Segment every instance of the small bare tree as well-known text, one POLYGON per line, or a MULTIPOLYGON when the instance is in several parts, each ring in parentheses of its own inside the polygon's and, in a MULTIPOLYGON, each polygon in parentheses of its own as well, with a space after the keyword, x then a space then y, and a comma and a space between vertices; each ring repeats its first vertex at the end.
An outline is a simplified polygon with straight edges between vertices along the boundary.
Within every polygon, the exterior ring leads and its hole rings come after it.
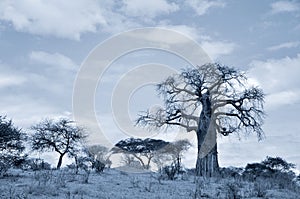
POLYGON ((32 150, 41 151, 41 152, 48 151, 56 151, 59 155, 59 159, 57 165, 57 169, 61 168, 63 156, 67 155, 71 157, 76 157, 76 153, 80 150, 81 146, 81 142, 86 136, 84 135, 84 131, 81 127, 76 126, 74 122, 68 119, 63 118, 58 121, 47 119, 36 125, 32 126, 32 130, 34 130, 34 133, 31 138, 31 142, 32 150))
POLYGON ((214 63, 187 69, 181 73, 170 77, 158 85, 158 91, 164 100, 164 108, 160 108, 154 111, 147 111, 138 118, 137 123, 139 125, 158 128, 173 126, 178 126, 184 128, 187 132, 196 131, 198 146, 198 151, 196 167, 196 174, 199 176, 214 176, 218 171, 219 167, 217 153, 217 133, 224 136, 234 133, 246 132, 245 133, 255 132, 260 139, 263 133, 261 126, 262 126, 264 113, 263 110, 264 94, 261 90, 248 84, 247 79, 243 73, 233 68, 214 63))
POLYGON ((182 166, 181 164, 181 160, 183 156, 183 153, 189 149, 192 146, 190 142, 186 139, 182 140, 178 140, 174 142, 171 142, 167 145, 154 153, 154 155, 153 162, 157 164, 158 168, 160 169, 167 163, 171 161, 175 166, 176 168, 176 172, 179 173, 182 166))
POLYGON ((91 160, 92 164, 92 167, 98 171, 98 172, 102 172, 105 167, 110 167, 112 163, 110 159, 109 160, 111 153, 109 153, 109 149, 107 147, 99 145, 90 145, 92 146, 87 146, 84 150, 84 151, 91 160))

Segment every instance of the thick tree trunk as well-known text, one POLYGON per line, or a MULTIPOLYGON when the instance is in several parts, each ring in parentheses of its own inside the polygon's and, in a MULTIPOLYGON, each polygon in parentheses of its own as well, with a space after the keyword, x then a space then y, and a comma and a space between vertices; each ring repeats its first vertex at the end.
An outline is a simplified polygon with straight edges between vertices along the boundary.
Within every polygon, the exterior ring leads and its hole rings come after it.
POLYGON ((198 152, 198 156, 196 166, 196 174, 197 176, 210 177, 216 176, 219 170, 219 167, 217 153, 217 144, 215 144, 215 145, 207 155, 203 157, 200 157, 198 152))
POLYGON ((209 98, 209 93, 205 93, 207 94, 203 94, 201 101, 202 105, 202 109, 198 126, 197 133, 198 149, 198 153, 196 167, 196 176, 210 177, 215 176, 218 172, 219 168, 217 152, 216 127, 215 129, 213 114, 212 113, 211 104, 209 98))
POLYGON ((64 154, 60 154, 60 155, 57 165, 57 169, 61 169, 60 168, 62 164, 62 161, 64 154))

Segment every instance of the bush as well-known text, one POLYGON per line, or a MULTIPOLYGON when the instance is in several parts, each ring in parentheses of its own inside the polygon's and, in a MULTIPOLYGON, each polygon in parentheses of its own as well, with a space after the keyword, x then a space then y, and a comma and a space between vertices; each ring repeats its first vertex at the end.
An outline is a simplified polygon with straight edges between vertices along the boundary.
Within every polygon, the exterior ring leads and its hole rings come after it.
POLYGON ((177 167, 173 164, 171 164, 171 165, 163 167, 162 171, 162 175, 165 175, 166 176, 168 180, 174 180, 176 179, 177 167))
POLYGON ((266 197, 268 187, 268 183, 264 182, 260 180, 254 183, 254 196, 257 197, 262 197, 262 198, 266 197))
POLYGON ((265 165, 261 163, 250 163, 252 164, 247 164, 243 173, 243 177, 244 177, 249 180, 253 181, 254 180, 258 177, 271 177, 274 171, 265 165))
POLYGON ((0 157, 0 177, 3 177, 11 166, 11 164, 7 162, 9 161, 7 160, 6 159, 2 157, 1 159, 0 157))
POLYGON ((268 156, 265 160, 260 163, 255 163, 249 164, 245 167, 245 171, 243 172, 243 176, 247 179, 252 181, 263 180, 267 182, 270 182, 272 185, 282 189, 294 189, 296 185, 295 180, 294 180, 296 177, 295 173, 290 170, 295 167, 295 165, 291 163, 286 162, 286 161, 279 157, 273 158, 268 156))
POLYGON ((29 169, 34 171, 41 170, 50 170, 51 168, 51 164, 46 162, 42 159, 38 158, 34 158, 26 160, 25 160, 23 164, 22 165, 22 169, 29 169))
POLYGON ((243 170, 242 168, 230 167, 228 168, 220 168, 219 173, 220 177, 225 178, 230 177, 234 178, 238 178, 241 177, 243 170))
POLYGON ((96 160, 92 162, 92 168, 95 169, 96 172, 99 173, 103 172, 104 168, 105 168, 105 164, 100 161, 96 160))
POLYGON ((14 126, 11 120, 7 120, 6 117, 4 117, 0 116, 0 177, 4 175, 7 171, 8 169, 17 165, 20 163, 23 158, 22 153, 25 149, 23 141, 27 140, 26 139, 26 135, 18 128, 14 126))
POLYGON ((228 182, 226 185, 227 194, 226 194, 228 199, 237 199, 242 198, 239 193, 239 188, 240 186, 235 182, 228 182))
POLYGON ((75 172, 78 173, 78 169, 79 169, 83 170, 87 172, 93 169, 98 173, 104 172, 103 171, 106 165, 102 162, 98 160, 95 160, 90 157, 77 157, 76 159, 76 163, 73 167, 73 165, 68 165, 69 168, 75 167, 77 171, 75 172))

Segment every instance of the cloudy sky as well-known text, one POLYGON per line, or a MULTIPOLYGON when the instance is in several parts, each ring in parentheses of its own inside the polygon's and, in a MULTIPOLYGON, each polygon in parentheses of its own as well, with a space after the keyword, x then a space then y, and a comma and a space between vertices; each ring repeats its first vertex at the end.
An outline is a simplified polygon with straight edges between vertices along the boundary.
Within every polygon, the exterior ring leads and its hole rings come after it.
MULTIPOLYGON (((252 81, 262 87, 267 95, 265 105, 267 116, 264 127, 265 139, 259 142, 255 136, 233 136, 219 139, 219 156, 221 166, 244 166, 248 162, 261 161, 267 156, 280 156, 291 162, 296 163, 300 169, 300 132, 299 122, 300 100, 300 2, 296 0, 275 1, 271 0, 260 1, 208 0, 189 0, 185 1, 155 0, 150 1, 128 0, 86 0, 64 1, 54 0, 50 1, 34 0, 1 0, 0 5, 0 107, 0 114, 13 119, 14 123, 25 130, 31 125, 47 117, 57 117, 62 116, 73 117, 72 99, 74 82, 81 65, 94 48, 114 35, 131 29, 149 27, 162 27, 177 31, 198 42, 212 60, 247 71, 252 81)), ((188 65, 184 60, 162 51, 144 49, 124 56, 115 61, 104 74, 96 89, 95 100, 95 111, 99 122, 109 138, 113 142, 128 135, 120 130, 111 114, 111 98, 118 82, 137 66, 152 63, 161 63, 177 70, 188 65)), ((133 95, 134 100, 127 100, 129 111, 133 119, 137 112, 160 102, 156 97, 153 87, 145 86, 133 95)), ((187 165, 195 165, 194 153, 192 150, 186 160, 187 165)))

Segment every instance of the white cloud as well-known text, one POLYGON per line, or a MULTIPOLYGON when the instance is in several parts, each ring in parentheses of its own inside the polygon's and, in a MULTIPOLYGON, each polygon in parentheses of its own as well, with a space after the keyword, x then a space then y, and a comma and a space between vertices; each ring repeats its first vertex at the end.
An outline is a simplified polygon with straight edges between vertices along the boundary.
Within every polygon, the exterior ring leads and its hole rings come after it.
POLYGON ((37 96, 28 96, 25 94, 14 94, 9 95, 7 94, 0 103, 1 108, 0 115, 6 115, 10 118, 12 118, 16 125, 23 128, 27 128, 39 121, 48 117, 53 118, 67 116, 64 109, 60 107, 54 105, 46 101, 42 100, 37 96))
POLYGON ((187 0, 186 3, 188 5, 193 9, 195 10, 195 11, 198 15, 202 15, 206 14, 209 9, 213 7, 224 7, 226 3, 220 0, 187 0))
POLYGON ((44 1, 40 0, 30 0, 26 1, 18 0, 5 0, 0 2, 0 20, 11 22, 15 29, 22 32, 27 32, 40 35, 52 35, 63 38, 69 38, 79 40, 82 33, 89 32, 96 32, 98 25, 105 25, 106 21, 103 16, 103 12, 96 0, 59 1, 61 0, 44 1))
MULTIPOLYGON (((210 58, 215 61, 223 55, 227 55, 233 52, 237 46, 235 43, 226 41, 219 41, 210 37, 210 36, 201 33, 205 30, 203 30, 199 29, 192 26, 184 25, 169 25, 165 23, 162 23, 161 26, 166 28, 169 29, 177 31, 197 41, 210 58)), ((170 40, 172 39, 173 44, 174 42, 179 43, 179 42, 178 38, 174 38, 168 37, 166 41, 170 40)), ((155 38, 153 35, 149 36, 153 39, 155 38)))
POLYGON ((299 101, 300 99, 300 90, 287 90, 289 91, 284 91, 272 94, 266 96, 266 100, 267 104, 266 105, 266 109, 272 109, 276 108, 280 106, 286 105, 290 105, 295 103, 299 101))
POLYGON ((219 57, 223 55, 227 55, 233 52, 237 45, 231 42, 224 42, 220 41, 204 40, 206 41, 202 41, 200 44, 204 50, 209 56, 212 60, 216 61, 219 57))
POLYGON ((277 45, 272 46, 268 48, 266 48, 270 51, 275 51, 285 48, 295 48, 299 46, 300 46, 300 42, 298 41, 294 42, 287 42, 277 45))
POLYGON ((295 2, 289 1, 278 1, 271 4, 271 13, 275 14, 280 13, 289 12, 293 12, 299 10, 299 4, 295 2))
POLYGON ((169 1, 163 0, 153 0, 149 1, 131 0, 123 0, 123 2, 124 6, 120 9, 122 10, 127 14, 125 15, 136 17, 144 17, 150 19, 154 18, 159 15, 164 14, 169 14, 169 13, 177 11, 179 8, 178 4, 172 3, 167 2, 169 1))
POLYGON ((165 28, 174 30, 179 32, 195 40, 202 39, 202 35, 201 37, 200 33, 202 31, 194 27, 186 25, 170 25, 167 23, 161 23, 160 25, 165 28))
POLYGON ((263 86, 266 92, 270 93, 284 91, 299 87, 300 83, 300 77, 299 79, 300 69, 300 54, 293 58, 287 57, 280 59, 272 59, 264 61, 253 61, 250 65, 251 69, 249 74, 254 77, 259 83, 259 84, 263 86))
POLYGON ((85 33, 92 32, 102 31, 110 33, 115 33, 133 28, 137 28, 147 24, 155 24, 152 19, 160 15, 168 14, 176 11, 180 8, 175 2, 170 3, 166 0, 141 1, 137 0, 112 0, 114 1, 104 0, 100 1, 96 0, 58 1, 60 0, 45 1, 39 0, 29 0, 25 1, 17 0, 4 0, 0 2, 0 20, 8 22, 18 31, 25 32, 37 35, 48 36, 53 36, 61 38, 66 38, 76 40, 80 40, 81 35, 85 33))
POLYGON ((251 68, 249 72, 250 77, 254 79, 262 88, 267 93, 266 104, 267 108, 271 109, 287 104, 292 104, 298 102, 300 99, 300 81, 299 77, 300 71, 300 53, 294 58, 287 57, 280 59, 272 59, 264 61, 253 61, 250 65, 251 68))
POLYGON ((0 89, 3 88, 11 86, 15 86, 20 85, 26 81, 26 78, 25 78, 21 76, 13 75, 9 74, 5 74, 1 73, 0 76, 0 89))
POLYGON ((27 78, 21 75, 22 74, 11 73, 9 69, 11 67, 1 62, 1 59, 0 62, 0 72, 1 70, 0 77, 0 89, 2 89, 13 86, 17 86, 21 85, 27 81, 27 78))
POLYGON ((53 66, 68 70, 75 70, 77 67, 77 65, 69 58, 61 54, 57 53, 52 54, 42 51, 32 51, 29 56, 30 60, 40 63, 45 64, 51 66, 53 66))

